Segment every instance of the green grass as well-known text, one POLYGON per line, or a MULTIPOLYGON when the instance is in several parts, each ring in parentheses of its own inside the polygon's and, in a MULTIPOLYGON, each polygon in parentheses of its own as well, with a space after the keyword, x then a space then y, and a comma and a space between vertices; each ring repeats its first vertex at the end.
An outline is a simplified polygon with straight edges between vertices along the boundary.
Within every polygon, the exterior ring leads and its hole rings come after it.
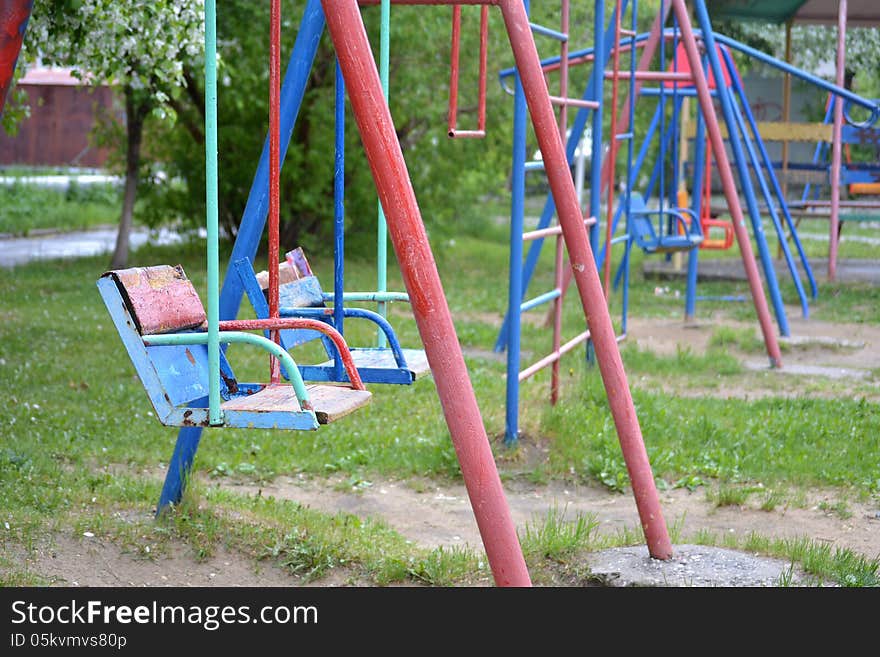
POLYGON ((59 230, 68 231, 92 228, 97 226, 118 224, 122 205, 121 192, 111 184, 90 185, 86 186, 72 183, 67 190, 51 189, 32 184, 16 182, 10 185, 0 185, 0 232, 21 236, 42 230, 59 230))
MULTIPOLYGON (((205 559, 220 545, 311 582, 341 570, 354 582, 440 586, 490 583, 491 576, 483 553, 457 549, 421 550, 385 525, 346 514, 326 515, 287 501, 232 494, 218 484, 234 481, 265 483, 280 475, 332 476, 349 490, 366 487, 373 478, 460 483, 461 473, 432 380, 421 380, 411 387, 372 386, 374 401, 366 410, 314 432, 285 433, 225 430, 202 441, 195 464, 195 481, 184 504, 160 522, 130 523, 116 517, 120 509, 152 510, 161 484, 155 473, 170 457, 177 431, 157 423, 94 285, 106 266, 106 257, 29 264, 0 272, 0 374, 8 397, 0 413, 0 493, 9 530, 0 530, 0 585, 37 584, 39 578, 15 565, 17 550, 28 551, 53 532, 98 529, 141 558, 155 558, 174 541, 190 545, 194 559, 205 559)), ((732 403, 711 393, 759 374, 746 372, 729 350, 760 351, 757 337, 746 331, 717 329, 705 354, 689 348, 664 356, 624 343, 622 352, 630 381, 658 378, 675 386, 647 388, 633 385, 633 396, 655 477, 660 487, 723 486, 728 497, 762 489, 758 503, 769 510, 816 488, 840 490, 842 496, 877 496, 880 483, 875 465, 880 441, 880 408, 866 399, 797 397, 750 399, 732 403), (687 398, 670 392, 677 387, 697 391, 687 398), (785 498, 766 492, 785 489, 785 498)), ((549 376, 545 370, 521 386, 520 428, 548 450, 538 463, 515 458, 494 441, 501 476, 536 482, 574 480, 625 492, 630 483, 600 375, 574 356, 563 364, 561 401, 553 408, 547 402, 549 376)), ((489 356, 506 308, 507 248, 503 242, 464 237, 434 245, 436 259, 488 435, 496 437, 504 432, 505 362, 489 356)), ((640 528, 604 537, 589 516, 567 519, 558 511, 532 522, 520 537, 535 580, 557 585, 581 581, 581 555, 600 546, 641 543, 640 528)), ((876 586, 877 564, 857 557, 769 544, 766 549, 851 585, 876 586)), ((813 316, 880 323, 876 290, 841 284, 822 292, 813 316)), ((204 245, 191 243, 179 248, 147 247, 132 255, 131 264, 182 263, 201 294, 205 294, 204 245)), ((654 294, 654 284, 640 278, 635 264, 631 293, 631 315, 681 318, 683 297, 654 294)), ((264 354, 235 345, 228 353, 241 380, 266 379, 264 354)), ((523 322, 523 346, 535 357, 551 345, 540 309, 523 322)), ((369 259, 350 258, 345 269, 350 289, 371 289, 375 272, 369 259)), ((419 336, 408 308, 394 304, 390 315, 404 346, 418 346, 419 336)), ((751 304, 705 303, 699 311, 754 320, 751 304)), ((584 330, 576 293, 567 295, 566 335, 584 330)), ((370 344, 374 334, 369 324, 346 323, 346 338, 353 344, 370 344)), ((332 281, 330 253, 316 253, 310 258, 321 280, 332 281)), ((743 283, 705 285, 705 294, 747 293, 743 283)), ((544 266, 532 289, 545 290, 553 284, 544 266)), ((294 353, 298 361, 320 356, 311 345, 294 353)), ((404 289, 398 272, 392 271, 388 289, 404 289)), ((612 317, 619 309, 619 295, 612 295, 612 317)), ((542 266, 552 261, 551 249, 544 249, 542 266)), ((244 304, 240 317, 253 316, 244 304)))

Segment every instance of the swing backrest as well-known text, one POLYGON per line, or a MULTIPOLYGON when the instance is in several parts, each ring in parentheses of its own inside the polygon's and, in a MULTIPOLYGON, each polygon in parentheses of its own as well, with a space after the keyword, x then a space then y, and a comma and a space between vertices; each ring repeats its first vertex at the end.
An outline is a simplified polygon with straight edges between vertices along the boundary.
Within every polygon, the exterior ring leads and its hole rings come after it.
MULTIPOLYGON (((304 257, 300 264, 292 258, 279 264, 279 306, 282 316, 296 316, 294 310, 298 308, 307 308, 326 307, 321 286, 316 276, 312 274, 304 257)), ((268 292, 269 282, 269 275, 267 271, 256 273, 249 259, 243 258, 233 263, 243 288, 258 318, 269 318, 268 292)), ((281 344, 286 350, 322 337, 321 333, 308 329, 285 329, 280 331, 281 344)))
MULTIPOLYGON (((166 418, 176 408, 187 406, 204 406, 209 390, 209 371, 207 345, 146 346, 142 337, 151 335, 206 330, 206 314, 196 290, 180 266, 158 265, 105 272, 98 281, 99 290, 137 373, 160 419, 166 418)), ((221 350, 221 394, 226 395, 237 386, 228 363, 221 350)))

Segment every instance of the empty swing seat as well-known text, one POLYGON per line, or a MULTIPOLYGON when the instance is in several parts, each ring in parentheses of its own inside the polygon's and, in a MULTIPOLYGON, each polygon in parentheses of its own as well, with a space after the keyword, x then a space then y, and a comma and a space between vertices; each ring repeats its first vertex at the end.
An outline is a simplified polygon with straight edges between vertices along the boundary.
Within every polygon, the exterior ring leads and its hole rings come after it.
MULTIPOLYGON (((180 266, 161 265, 105 272, 97 282, 99 291, 160 422, 168 426, 219 426, 210 424, 208 403, 209 385, 208 346, 204 344, 150 344, 150 336, 193 334, 188 336, 195 340, 206 338, 206 314, 196 291, 180 266)), ((222 426, 228 427, 300 430, 311 430, 345 416, 370 402, 372 393, 347 386, 305 385, 306 396, 297 393, 296 386, 289 384, 240 383, 236 379, 222 349, 220 353, 220 383, 222 426)), ((242 333, 221 333, 221 342, 231 342, 242 333)))
MULTIPOLYGON (((358 308, 344 308, 343 317, 364 319, 374 323, 383 331, 390 346, 386 348, 372 348, 352 347, 350 353, 360 376, 365 383, 401 384, 408 385, 431 372, 424 349, 402 349, 390 323, 378 313, 358 308)), ((295 249, 295 263, 283 262, 279 265, 279 316, 284 317, 318 318, 333 325, 334 311, 325 301, 333 296, 324 293, 317 278, 312 272, 300 249, 295 249)), ((233 263, 258 319, 270 316, 266 295, 268 286, 268 272, 255 273, 250 260, 244 258, 233 263)), ((314 365, 304 364, 298 366, 305 381, 331 381, 348 380, 334 359, 332 348, 327 348, 330 360, 314 365)), ((317 332, 308 330, 281 330, 281 342, 285 349, 321 337, 317 332)))
POLYGON ((632 193, 630 199, 630 211, 628 219, 628 229, 634 242, 647 253, 664 253, 690 250, 700 245, 704 239, 700 229, 700 222, 694 220, 692 211, 685 208, 670 209, 661 211, 648 209, 641 194, 632 193), (658 234, 651 215, 671 216, 677 228, 676 232, 658 234), (684 215, 688 215, 691 219, 686 219, 684 215))

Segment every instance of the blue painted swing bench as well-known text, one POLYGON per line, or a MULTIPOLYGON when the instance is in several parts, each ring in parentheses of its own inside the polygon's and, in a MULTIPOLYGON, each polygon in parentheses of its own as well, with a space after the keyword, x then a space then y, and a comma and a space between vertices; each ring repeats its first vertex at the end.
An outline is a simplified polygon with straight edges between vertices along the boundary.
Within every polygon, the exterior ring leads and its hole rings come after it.
MULTIPOLYGON (((360 308, 343 307, 342 317, 365 320, 374 323, 385 336, 388 348, 352 347, 350 353, 361 378, 365 383, 408 385, 431 372, 424 350, 402 348, 390 323, 379 313, 360 308)), ((319 319, 340 330, 334 309, 326 303, 334 299, 334 294, 323 292, 319 280, 313 273, 301 249, 297 248, 287 254, 286 260, 279 264, 279 313, 281 317, 319 319)), ((345 370, 334 356, 335 351, 327 337, 309 329, 287 329, 280 332, 280 343, 286 350, 320 337, 330 360, 314 365, 302 364, 298 367, 302 376, 307 381, 343 382, 348 380, 345 370)), ((256 273, 249 259, 243 257, 232 264, 258 319, 270 317, 267 297, 268 272, 256 273)))
MULTIPOLYGON (((209 422, 209 364, 205 310, 194 287, 180 266, 161 265, 105 272, 97 282, 99 291, 160 422, 166 426, 191 427, 219 426, 209 422)), ((347 366, 348 385, 306 385, 294 360, 286 350, 265 337, 244 331, 227 331, 220 329, 220 344, 245 343, 259 346, 278 358, 291 378, 289 383, 243 383, 237 381, 222 348, 220 352, 220 389, 223 423, 224 427, 311 430, 345 416, 370 403, 371 393, 364 388, 356 369, 347 366)), ((343 362, 352 363, 344 341, 330 326, 320 329, 323 336, 335 334, 333 345, 343 362)))
POLYGON ((632 240, 646 253, 666 253, 690 250, 702 244, 703 236, 700 224, 692 210, 685 208, 667 208, 663 210, 652 210, 648 208, 642 196, 637 193, 631 193, 627 226, 632 240), (651 215, 658 215, 660 219, 668 218, 669 227, 663 231, 663 222, 659 221, 659 231, 655 226, 651 215))

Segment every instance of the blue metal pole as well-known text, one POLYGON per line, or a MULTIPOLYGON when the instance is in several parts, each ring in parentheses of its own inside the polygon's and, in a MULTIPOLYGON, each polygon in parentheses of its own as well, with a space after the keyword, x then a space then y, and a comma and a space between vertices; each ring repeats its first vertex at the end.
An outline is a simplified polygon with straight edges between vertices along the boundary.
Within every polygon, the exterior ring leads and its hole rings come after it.
MULTIPOLYGON (((790 74, 839 97, 844 100, 851 102, 871 111, 871 116, 865 121, 866 125, 873 125, 880 114, 880 107, 875 99, 867 99, 854 93, 850 90, 827 81, 817 76, 813 75, 724 35, 712 33, 711 38, 721 44, 729 46, 764 63, 790 74)), ((699 0, 699 4, 705 12, 705 0, 699 0)), ((706 32, 705 28, 701 25, 702 30, 706 32)))
MULTIPOLYGON (((631 53, 630 60, 630 76, 628 106, 628 123, 630 136, 627 142, 627 178, 624 196, 623 209, 628 217, 631 212, 632 190, 633 186, 631 174, 634 162, 635 134, 636 72, 636 39, 634 35, 629 40, 631 53)), ((621 330, 624 337, 627 331, 630 270, 629 272, 632 240, 628 233, 624 237, 624 251, 620 266, 623 270, 623 284, 621 310, 621 330)), ((631 14, 630 28, 633 35, 637 31, 638 13, 638 0, 633 0, 631 14)), ((615 213, 614 224, 611 231, 612 235, 616 232, 618 215, 615 213)), ((610 245, 606 257, 611 258, 610 245)))
POLYGON ((596 222, 590 227, 590 244, 594 258, 599 250, 600 232, 601 194, 601 166, 603 155, 603 99, 605 64, 606 58, 605 50, 604 20, 604 0, 594 0, 594 64, 592 73, 593 99, 599 102, 599 107, 593 111, 592 120, 592 140, 590 190, 590 215, 596 218, 596 222))
MULTIPOLYGON (((732 57, 727 49, 722 49, 722 54, 728 69, 731 74, 731 79, 735 90, 741 100, 740 104, 753 134, 769 179, 791 233, 792 238, 800 257, 802 266, 810 284, 812 296, 815 300, 818 294, 817 285, 811 267, 798 235, 794 222, 789 211, 788 204, 777 177, 769 154, 763 141, 760 137, 755 118, 746 97, 744 88, 738 75, 732 57)), ((792 259, 785 240, 784 229, 777 228, 781 242, 787 254, 787 261, 792 259)), ((797 271, 789 264, 793 276, 797 277, 797 271)), ((808 312, 805 307, 805 318, 808 312)))
POLYGON ((733 152, 740 179, 743 194, 747 204, 755 238, 771 299, 773 304, 781 336, 789 336, 790 332, 775 272, 761 221, 754 190, 740 140, 735 138, 736 124, 729 92, 720 81, 724 80, 722 68, 717 55, 716 44, 704 0, 695 0, 694 7, 697 20, 701 28, 710 67, 717 83, 718 96, 729 135, 728 140, 733 152))
MULTIPOLYGON (((704 119, 702 113, 699 109, 696 113, 694 168, 694 177, 692 187, 692 209, 698 221, 702 215, 702 189, 704 184, 711 186, 711 178, 704 181, 706 160, 706 133, 704 119)), ((696 295, 698 272, 699 248, 694 248, 689 251, 685 307, 685 318, 687 322, 695 317, 696 295)))
MULTIPOLYGON (((651 176, 648 183, 644 195, 645 203, 654 195, 655 188, 657 188, 658 203, 663 196, 662 170, 665 165, 665 161, 661 158, 665 153, 667 149, 672 147, 672 140, 673 134, 671 131, 661 132, 660 140, 661 146, 660 153, 655 161, 651 176), (658 180, 662 181, 658 187, 658 180)), ((663 209, 662 202, 659 208, 663 209)), ((662 110, 659 117, 662 118, 662 110)), ((658 110, 661 109, 658 105, 658 110)))
MULTIPOLYGON (((666 146, 667 138, 671 138, 671 132, 666 131, 666 100, 667 94, 665 84, 661 82, 659 86, 660 92, 658 99, 660 110, 660 124, 659 128, 661 136, 655 169, 658 173, 659 185, 657 198, 659 206, 658 220, 659 236, 664 235, 663 220, 666 198, 665 182, 666 156, 666 146)), ((660 47, 659 64, 659 71, 666 71, 665 43, 660 47)), ((662 14, 665 0, 660 0, 660 10, 662 14)))
MULTIPOLYGON (((345 85, 340 66, 337 60, 335 84, 335 157, 334 180, 334 292, 334 327, 342 336, 344 329, 344 258, 345 246, 344 242, 345 222, 344 194, 345 174, 345 85)), ((340 358, 335 358, 334 363, 334 376, 339 380, 344 369, 340 358)))
MULTIPOLYGON (((795 263, 786 239, 784 228, 780 221, 773 198, 767 184, 762 166, 751 140, 738 102, 733 98, 732 107, 738 130, 746 147, 747 153, 766 204, 788 267, 792 277, 801 303, 803 315, 806 319, 809 315, 809 308, 807 298, 795 263)), ((735 78, 736 72, 731 69, 731 79, 735 78)), ((737 91, 737 86, 734 82, 734 90, 737 91)))
MULTIPOLYGON (((509 284, 508 293, 506 411, 505 436, 505 444, 512 447, 518 440, 518 414, 521 322, 520 306, 523 298, 522 272, 525 178, 527 103, 518 72, 515 79, 512 169, 512 183, 511 220, 509 242, 509 284)), ((524 1, 526 12, 529 13, 529 0, 524 1)))
MULTIPOLYGON (((605 37, 603 30, 604 22, 604 0, 594 0, 594 65, 592 73, 592 79, 594 98, 599 104, 592 114, 592 140, 590 188, 590 215, 597 220, 590 226, 589 235, 590 246, 594 259, 599 251, 600 238, 601 188, 601 176, 603 153, 603 138, 604 77, 606 60, 605 37)), ((585 361, 591 365, 595 362, 595 356, 592 338, 585 343, 585 361)), ((613 172, 609 171, 609 183, 613 178, 613 172)), ((608 40, 613 43, 613 39, 608 40)))
MULTIPOLYGON (((283 163, 325 23, 320 0, 308 0, 287 68, 281 91, 281 158, 283 163)), ((229 262, 233 263, 242 258, 254 259, 266 222, 268 207, 269 145, 267 135, 229 262)), ((180 430, 157 507, 157 513, 180 500, 201 438, 202 428, 186 427, 180 430)), ((219 305, 220 320, 235 319, 238 313, 243 293, 242 284, 230 263, 220 292, 219 305)))

